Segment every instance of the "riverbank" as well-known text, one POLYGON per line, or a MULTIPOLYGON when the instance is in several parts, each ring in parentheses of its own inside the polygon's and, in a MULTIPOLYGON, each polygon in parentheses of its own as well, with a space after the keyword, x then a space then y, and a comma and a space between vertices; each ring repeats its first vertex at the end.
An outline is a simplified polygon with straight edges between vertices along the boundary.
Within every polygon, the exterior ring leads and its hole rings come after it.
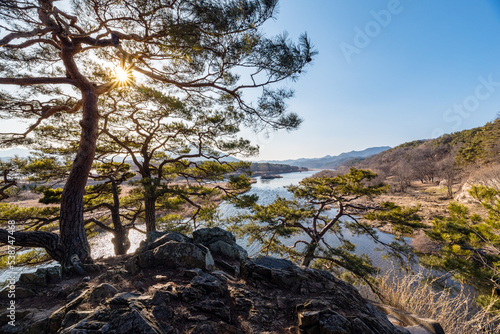
MULTIPOLYGON (((464 202, 457 201, 455 197, 451 198, 447 197, 445 187, 434 184, 422 183, 418 181, 410 184, 405 192, 391 192, 375 197, 372 203, 376 205, 386 202, 392 202, 399 206, 414 207, 419 206, 418 214, 421 218, 421 223, 427 227, 432 227, 432 221, 436 218, 449 216, 448 207, 451 202, 458 202, 467 206, 470 212, 484 216, 487 212, 477 203, 468 201, 464 202)), ((376 222, 371 222, 365 220, 365 222, 387 233, 393 233, 390 225, 383 226, 376 222)), ((459 193, 460 189, 457 185, 455 189, 455 194, 459 193)), ((420 233, 417 229, 416 234, 420 233)))

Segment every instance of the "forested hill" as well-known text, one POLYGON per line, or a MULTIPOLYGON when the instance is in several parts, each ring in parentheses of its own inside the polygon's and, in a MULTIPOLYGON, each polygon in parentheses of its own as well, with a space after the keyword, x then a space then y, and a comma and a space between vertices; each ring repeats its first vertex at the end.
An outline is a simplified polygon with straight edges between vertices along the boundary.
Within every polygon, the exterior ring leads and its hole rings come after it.
POLYGON ((462 171, 475 167, 487 165, 500 165, 500 117, 495 120, 481 127, 444 135, 438 138, 429 140, 419 140, 405 143, 391 149, 365 159, 348 160, 339 167, 344 168, 353 166, 359 168, 369 168, 385 175, 398 175, 403 178, 403 173, 414 179, 426 180, 431 181, 437 177, 442 179, 444 174, 458 169, 462 171))

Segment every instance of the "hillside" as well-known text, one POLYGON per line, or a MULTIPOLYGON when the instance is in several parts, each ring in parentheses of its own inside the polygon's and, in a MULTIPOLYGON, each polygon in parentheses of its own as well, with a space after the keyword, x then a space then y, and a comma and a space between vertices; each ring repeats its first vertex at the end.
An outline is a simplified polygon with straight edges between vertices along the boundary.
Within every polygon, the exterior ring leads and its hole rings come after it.
POLYGON ((354 151, 343 153, 339 155, 333 156, 328 155, 324 157, 320 158, 305 158, 284 160, 280 161, 276 160, 266 161, 258 161, 261 162, 265 162, 275 164, 284 164, 301 167, 320 169, 334 169, 343 162, 351 160, 357 158, 366 158, 387 150, 391 148, 388 146, 381 147, 376 147, 368 148, 364 150, 360 151, 354 151))
POLYGON ((350 167, 373 169, 381 176, 392 181, 394 190, 403 191, 414 181, 418 181, 429 184, 434 183, 440 184, 448 188, 448 197, 452 196, 455 188, 459 189, 472 175, 477 179, 481 179, 480 174, 484 174, 483 178, 486 178, 486 172, 490 175, 500 168, 500 117, 494 121, 480 127, 444 135, 438 138, 429 140, 418 140, 406 143, 367 158, 346 161, 339 166, 338 170, 344 170, 350 167))
POLYGON ((362 158, 357 161, 349 161, 340 165, 345 166, 383 168, 390 164, 405 162, 414 162, 419 158, 430 158, 441 160, 446 157, 455 157, 457 164, 463 167, 473 165, 480 165, 500 162, 500 119, 496 119, 495 121, 480 127, 444 135, 438 138, 429 140, 418 140, 405 143, 393 148, 366 158, 362 158))

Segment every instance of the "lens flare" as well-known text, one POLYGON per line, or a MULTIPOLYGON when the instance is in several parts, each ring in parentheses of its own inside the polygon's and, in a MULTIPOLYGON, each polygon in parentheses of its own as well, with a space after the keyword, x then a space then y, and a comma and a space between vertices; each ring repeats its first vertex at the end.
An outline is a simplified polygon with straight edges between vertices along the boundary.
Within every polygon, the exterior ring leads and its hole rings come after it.
POLYGON ((120 66, 117 66, 114 70, 114 75, 115 79, 120 86, 124 86, 129 84, 132 80, 132 74, 130 70, 131 69, 126 69, 120 66))

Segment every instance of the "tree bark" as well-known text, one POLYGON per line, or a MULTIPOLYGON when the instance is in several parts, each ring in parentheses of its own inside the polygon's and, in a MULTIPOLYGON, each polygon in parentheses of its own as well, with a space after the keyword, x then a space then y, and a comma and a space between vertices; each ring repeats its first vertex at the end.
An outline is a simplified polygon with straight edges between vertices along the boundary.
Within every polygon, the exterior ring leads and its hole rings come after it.
POLYGON ((111 240, 114 246, 115 255, 125 255, 130 247, 130 242, 128 236, 128 231, 123 225, 121 221, 119 213, 120 205, 119 195, 117 183, 113 181, 112 183, 113 205, 113 209, 111 210, 111 214, 114 233, 113 231, 114 238, 111 240))
POLYGON ((33 232, 13 232, 12 234, 8 231, 4 229, 0 229, 0 242, 4 244, 9 244, 9 236, 11 236, 10 240, 13 246, 36 247, 44 248, 51 257, 55 260, 61 262, 64 257, 64 252, 62 248, 60 243, 60 239, 58 235, 54 233, 37 231, 33 232))
POLYGON ((150 166, 150 158, 147 153, 146 148, 148 146, 144 146, 142 154, 143 160, 142 179, 142 183, 144 188, 145 216, 146 231, 149 232, 156 231, 156 203, 157 199, 156 190, 156 186, 152 178, 150 166))
POLYGON ((115 228, 113 234, 114 236, 111 241, 112 241, 114 247, 115 255, 125 255, 130 247, 130 242, 128 236, 128 230, 124 228, 121 226, 119 229, 115 228))
POLYGON ((74 255, 78 256, 81 262, 92 262, 91 253, 84 227, 83 208, 83 196, 89 173, 91 169, 95 153, 98 133, 98 122, 99 118, 97 105, 98 101, 98 97, 91 85, 82 91, 83 99, 83 116, 80 122, 82 129, 79 148, 69 176, 62 193, 61 202, 60 235, 62 247, 64 251, 64 257, 62 263, 64 266, 71 265, 71 259, 74 255))
POLYGON ((451 198, 453 197, 453 178, 452 176, 448 176, 447 183, 447 187, 448 197, 451 198))
POLYGON ((309 245, 307 245, 304 255, 303 261, 302 261, 301 265, 306 266, 304 267, 309 267, 311 263, 314 258, 314 254, 316 249, 318 245, 316 242, 312 241, 309 245))
POLYGON ((149 232, 156 231, 156 199, 153 193, 152 185, 149 186, 145 188, 145 215, 146 231, 149 232))

